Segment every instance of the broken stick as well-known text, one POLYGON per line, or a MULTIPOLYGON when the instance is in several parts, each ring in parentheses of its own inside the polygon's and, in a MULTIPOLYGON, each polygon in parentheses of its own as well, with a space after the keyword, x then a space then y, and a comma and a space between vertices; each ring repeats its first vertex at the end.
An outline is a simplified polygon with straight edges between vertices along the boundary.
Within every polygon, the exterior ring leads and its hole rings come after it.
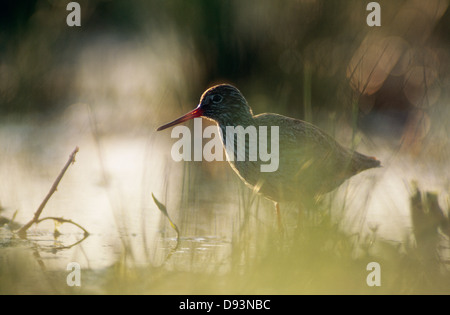
MULTIPOLYGON (((62 178, 67 170, 71 164, 75 162, 75 157, 79 150, 77 146, 70 155, 68 160, 58 176, 44 199, 41 203, 39 207, 36 211, 33 218, 21 228, 16 232, 20 237, 26 237, 26 232, 33 224, 38 223, 45 219, 38 220, 41 214, 47 203, 56 190, 62 178)), ((56 221, 64 222, 73 224, 82 229, 85 233, 85 235, 88 234, 86 230, 79 225, 69 220, 65 220, 61 218, 50 218, 56 221)), ((47 219, 49 218, 44 218, 47 219)))

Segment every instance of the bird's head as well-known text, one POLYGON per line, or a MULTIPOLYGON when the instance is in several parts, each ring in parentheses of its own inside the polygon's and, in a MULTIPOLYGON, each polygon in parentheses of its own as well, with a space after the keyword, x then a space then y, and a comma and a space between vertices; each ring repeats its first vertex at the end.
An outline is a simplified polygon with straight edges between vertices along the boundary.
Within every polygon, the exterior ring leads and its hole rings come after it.
POLYGON ((156 130, 159 131, 197 117, 204 117, 215 121, 220 124, 227 125, 233 125, 247 118, 252 117, 252 112, 246 100, 237 88, 228 84, 220 84, 212 87, 206 90, 201 97, 199 105, 193 110, 177 119, 162 126, 156 130))

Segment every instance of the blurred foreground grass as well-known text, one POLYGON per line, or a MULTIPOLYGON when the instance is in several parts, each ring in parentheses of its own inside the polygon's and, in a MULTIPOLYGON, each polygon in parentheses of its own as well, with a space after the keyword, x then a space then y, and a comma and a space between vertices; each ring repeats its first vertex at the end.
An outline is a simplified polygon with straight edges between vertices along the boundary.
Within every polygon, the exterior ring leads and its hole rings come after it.
MULTIPOLYGON (((67 28, 64 18, 67 14, 64 3, 37 0, 13 6, 21 15, 5 13, 2 42, 0 72, 0 112, 20 115, 36 112, 51 119, 58 111, 81 109, 73 104, 85 103, 98 114, 99 128, 93 138, 134 129, 133 135, 147 133, 134 126, 149 125, 150 129, 173 115, 172 110, 183 112, 179 106, 192 106, 203 89, 217 80, 233 81, 249 96, 249 101, 258 113, 271 111, 316 122, 331 107, 333 122, 349 115, 353 142, 357 127, 383 135, 393 143, 385 146, 421 154, 428 163, 401 163, 412 170, 423 167, 427 173, 434 168, 439 180, 443 173, 443 189, 448 191, 448 181, 444 174, 448 163, 448 107, 449 65, 447 1, 405 1, 399 2, 383 1, 383 35, 365 28, 366 9, 361 1, 301 1, 288 4, 269 1, 258 1, 258 11, 250 2, 168 1, 163 4, 159 1, 83 1, 83 32, 67 28), (386 50, 393 56, 380 61, 386 50)), ((448 263, 438 254, 449 251, 448 239, 438 233, 442 227, 429 217, 431 207, 421 207, 426 201, 418 197, 411 209, 416 240, 400 244, 384 241, 378 235, 375 227, 368 237, 343 230, 340 218, 331 217, 328 205, 319 205, 299 228, 290 228, 282 238, 275 225, 264 224, 255 218, 257 213, 271 213, 272 209, 263 205, 248 207, 246 202, 240 203, 237 218, 229 227, 213 218, 212 223, 233 232, 233 237, 219 247, 213 244, 206 253, 198 250, 198 243, 188 235, 204 235, 202 197, 217 200, 221 196, 201 189, 194 172, 183 179, 182 194, 194 196, 180 203, 179 224, 192 214, 197 233, 182 234, 179 249, 168 259, 148 259, 146 263, 137 262, 127 240, 122 242, 121 254, 113 264, 103 269, 82 269, 82 287, 67 287, 65 266, 55 271, 48 269, 40 254, 42 250, 32 242, 16 239, 7 228, 0 227, 0 294, 114 294, 269 294, 332 293, 387 294, 450 293, 448 263), (381 287, 368 287, 366 265, 373 260, 381 265, 381 287), (191 207, 198 212, 182 211, 191 207)), ((58 138, 60 130, 53 129, 38 137, 33 129, 24 141, 15 140, 17 128, 2 133, 12 148, 31 147, 48 152, 78 138, 58 138)), ((173 238, 162 236, 155 250, 143 249, 148 255, 167 257, 173 247, 173 238)), ((63 128, 73 134, 86 132, 88 123, 76 115, 77 128, 63 128)), ((224 201, 226 210, 234 211, 238 203, 224 201)), ((118 198, 123 203, 123 214, 134 207, 118 198)), ((25 190, 19 177, 16 190, 25 190)), ((157 177, 153 169, 147 173, 149 179, 157 177)), ((386 190, 391 190, 396 185, 385 182, 386 190)), ((122 207, 112 198, 111 208, 122 207)), ((7 166, 4 178, 12 178, 7 166)), ((89 200, 89 209, 98 205, 89 200)), ((127 164, 120 161, 121 170, 127 164)), ((387 196, 386 204, 394 199, 387 196)), ((39 121, 39 129, 46 124, 39 121)))
POLYGON ((398 244, 377 240, 376 232, 362 240, 358 239, 358 235, 349 236, 339 230, 336 223, 332 223, 326 211, 321 210, 313 219, 309 218, 300 229, 294 229, 289 236, 282 236, 275 226, 266 231, 263 238, 261 232, 249 231, 259 236, 257 240, 243 239, 233 242, 228 267, 225 272, 213 267, 211 271, 168 270, 163 267, 130 268, 122 260, 107 271, 104 292, 109 293, 189 294, 450 294, 450 275, 448 267, 437 256, 438 244, 434 243, 425 248, 417 247, 413 244, 406 244, 403 248, 398 244), (381 287, 368 287, 366 279, 370 272, 366 270, 368 262, 378 262, 381 267, 381 287))
MULTIPOLYGON (((81 287, 68 287, 65 281, 69 271, 47 271, 36 247, 11 237, 6 244, 7 229, 1 227, 2 237, 0 265, 0 294, 217 294, 450 294, 450 273, 448 263, 439 253, 449 249, 448 239, 438 229, 448 223, 432 221, 433 198, 424 199, 418 190, 411 199, 412 214, 422 215, 421 226, 414 225, 416 242, 407 242, 402 245, 378 239, 375 227, 369 236, 349 235, 340 230, 338 222, 330 217, 327 207, 324 203, 303 217, 299 226, 288 228, 282 234, 275 224, 271 226, 246 220, 230 243, 229 255, 222 259, 213 259, 213 255, 207 256, 196 250, 194 242, 182 237, 178 252, 169 255, 174 238, 161 238, 159 250, 166 259, 161 259, 161 263, 136 264, 128 248, 124 248, 121 256, 109 267, 99 270, 83 269, 81 273, 81 287), (371 287, 367 285, 366 279, 370 272, 366 268, 369 262, 378 262, 381 268, 381 287, 371 287)), ((249 211, 243 207, 239 211, 249 211)))

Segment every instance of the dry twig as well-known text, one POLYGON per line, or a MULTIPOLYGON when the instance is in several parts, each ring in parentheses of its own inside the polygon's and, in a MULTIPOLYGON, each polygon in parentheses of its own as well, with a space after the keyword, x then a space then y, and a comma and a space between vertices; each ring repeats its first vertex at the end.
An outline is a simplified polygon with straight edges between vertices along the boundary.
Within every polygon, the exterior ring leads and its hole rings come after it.
POLYGON ((89 235, 86 229, 71 220, 67 220, 62 218, 54 217, 50 217, 39 219, 40 216, 47 203, 51 197, 56 191, 59 184, 62 178, 69 167, 69 166, 75 162, 75 157, 79 150, 77 146, 70 155, 68 160, 58 176, 44 199, 35 213, 33 218, 21 228, 16 232, 20 237, 26 237, 27 230, 34 224, 37 224, 45 220, 49 220, 50 219, 62 223, 69 223, 74 225, 83 230, 85 234, 85 236, 89 235))

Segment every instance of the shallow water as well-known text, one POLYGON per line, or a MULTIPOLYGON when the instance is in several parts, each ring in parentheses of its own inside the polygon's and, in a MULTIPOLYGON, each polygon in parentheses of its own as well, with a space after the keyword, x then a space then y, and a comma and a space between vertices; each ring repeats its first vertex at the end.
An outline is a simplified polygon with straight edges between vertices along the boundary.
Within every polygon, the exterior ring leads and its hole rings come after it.
MULTIPOLYGON (((27 240, 23 242, 3 228, 1 249, 4 264, 13 249, 25 250, 40 267, 35 270, 39 273, 41 269, 65 272, 69 262, 78 262, 83 269, 103 271, 124 259, 136 266, 164 266, 169 270, 189 272, 217 272, 229 270, 233 246, 249 246, 248 252, 252 253, 258 227, 274 227, 276 222, 272 203, 259 197, 255 199, 226 163, 191 162, 177 163, 170 159, 170 146, 173 141, 168 134, 155 134, 151 128, 143 128, 128 132, 103 135, 92 128, 88 111, 83 110, 84 105, 77 105, 72 114, 44 125, 31 121, 5 122, 0 129, 0 146, 2 150, 0 174, 4 179, 0 185, 1 217, 12 218, 17 210, 14 222, 21 225, 30 220, 75 146, 80 148, 74 164, 69 167, 57 190, 48 203, 41 217, 54 216, 73 220, 88 230, 90 235, 83 241, 83 233, 75 227, 65 224, 58 226, 59 236, 54 236, 55 225, 49 221, 29 230, 27 240), (170 215, 181 231, 180 243, 176 251, 171 252, 177 242, 175 232, 153 202, 151 192, 167 206, 170 215)), ((450 165, 443 163, 434 168, 431 161, 418 163, 409 157, 383 150, 375 151, 361 147, 362 152, 371 152, 383 161, 383 167, 363 172, 343 184, 339 189, 325 197, 343 230, 350 234, 368 235, 376 231, 377 238, 401 243, 411 241, 411 224, 409 202, 412 180, 417 180, 421 189, 441 192, 439 200, 443 209, 447 209, 448 177, 443 175, 450 165)), ((282 205, 283 221, 288 229, 296 225, 296 209, 291 205, 282 205)))

